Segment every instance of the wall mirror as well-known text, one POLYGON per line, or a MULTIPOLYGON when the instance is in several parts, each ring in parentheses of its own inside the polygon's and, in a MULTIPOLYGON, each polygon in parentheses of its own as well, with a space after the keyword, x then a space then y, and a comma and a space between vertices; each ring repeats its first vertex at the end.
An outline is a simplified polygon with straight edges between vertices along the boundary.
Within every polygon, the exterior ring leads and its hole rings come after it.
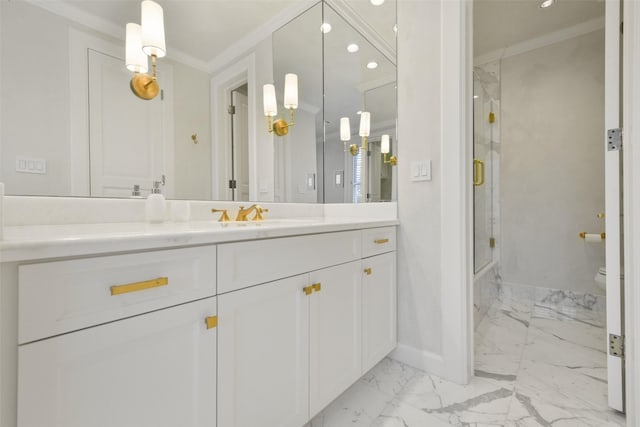
POLYGON ((355 202, 395 200, 395 168, 383 162, 379 147, 382 134, 390 135, 392 154, 396 150, 395 31, 396 1, 390 0, 374 7, 369 0, 286 1, 232 0, 190 1, 158 0, 164 10, 167 56, 158 60, 159 96, 147 102, 136 98, 128 88, 132 73, 124 67, 124 39, 126 22, 140 22, 139 0, 18 0, 0 3, 0 91, 0 182, 4 182, 7 194, 21 195, 130 197, 134 185, 140 185, 143 198, 156 180, 163 182, 163 191, 168 198, 207 200, 240 200, 290 202, 355 202), (284 138, 268 132, 262 104, 262 84, 275 83, 280 116, 288 115, 281 103, 285 73, 296 73, 299 77, 299 106, 295 111, 295 124, 284 138), (360 149, 354 157, 345 148, 354 143, 362 144, 358 131, 360 111, 371 112, 370 155, 360 149), (348 144, 340 140, 339 124, 342 117, 350 117, 352 137, 348 144), (331 32, 321 32, 322 22, 331 23, 331 32), (360 46, 356 54, 346 51, 349 44, 360 46), (366 69, 366 63, 377 61, 377 69, 366 69))

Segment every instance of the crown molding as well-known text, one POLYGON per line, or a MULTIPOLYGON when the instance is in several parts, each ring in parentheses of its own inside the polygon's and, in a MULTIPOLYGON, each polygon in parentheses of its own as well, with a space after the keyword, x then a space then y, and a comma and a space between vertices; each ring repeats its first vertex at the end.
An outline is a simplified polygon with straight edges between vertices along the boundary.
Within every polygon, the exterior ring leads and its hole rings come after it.
POLYGON ((605 18, 603 16, 576 25, 519 43, 478 56, 474 58, 474 65, 481 65, 496 61, 550 45, 567 40, 605 28, 605 18))
MULTIPOLYGON (((67 19, 72 22, 124 42, 125 38, 125 28, 117 25, 96 15, 88 13, 76 7, 61 1, 35 0, 24 0, 25 2, 67 19)), ((177 49, 170 47, 170 54, 166 59, 176 61, 192 67, 201 71, 208 72, 207 64, 200 60, 177 49)))

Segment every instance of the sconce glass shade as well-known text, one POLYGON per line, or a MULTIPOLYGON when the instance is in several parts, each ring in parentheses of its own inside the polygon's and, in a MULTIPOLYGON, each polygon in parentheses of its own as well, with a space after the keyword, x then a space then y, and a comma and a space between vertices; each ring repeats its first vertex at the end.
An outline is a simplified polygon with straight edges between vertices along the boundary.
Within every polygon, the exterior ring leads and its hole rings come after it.
POLYGON ((340 120, 340 140, 343 141, 349 141, 351 138, 350 119, 347 117, 342 117, 340 120))
POLYGON ((298 75, 289 73, 285 75, 284 101, 285 108, 289 109, 293 108, 294 109, 298 108, 298 75))
POLYGON ((273 117, 277 115, 277 105, 275 91, 275 86, 272 84, 265 84, 263 87, 263 100, 264 112, 265 116, 273 117))
POLYGON ((166 50, 164 29, 163 10, 161 6, 153 1, 149 0, 144 0, 141 4, 141 16, 142 38, 142 50, 149 56, 155 55, 159 58, 166 56, 166 50))
POLYGON ((390 138, 388 134, 383 134, 381 137, 381 153, 384 154, 388 154, 390 151, 390 138))
POLYGON ((137 73, 146 73, 148 70, 148 58, 142 50, 141 28, 140 25, 133 23, 128 23, 126 26, 126 36, 125 59, 127 69, 137 73))
POLYGON ((368 137, 370 134, 370 112, 367 112, 363 111, 360 116, 359 136, 364 137, 368 137))

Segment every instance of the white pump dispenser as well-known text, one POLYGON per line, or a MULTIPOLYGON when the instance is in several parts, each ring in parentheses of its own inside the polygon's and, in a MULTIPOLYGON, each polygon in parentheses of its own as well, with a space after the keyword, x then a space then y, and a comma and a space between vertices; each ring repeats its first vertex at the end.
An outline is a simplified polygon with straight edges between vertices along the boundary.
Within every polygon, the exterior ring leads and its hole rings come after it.
POLYGON ((152 223, 161 223, 165 221, 166 211, 166 204, 165 199, 161 192, 160 188, 161 182, 157 181, 154 181, 152 191, 147 198, 146 203, 146 218, 147 222, 152 223))

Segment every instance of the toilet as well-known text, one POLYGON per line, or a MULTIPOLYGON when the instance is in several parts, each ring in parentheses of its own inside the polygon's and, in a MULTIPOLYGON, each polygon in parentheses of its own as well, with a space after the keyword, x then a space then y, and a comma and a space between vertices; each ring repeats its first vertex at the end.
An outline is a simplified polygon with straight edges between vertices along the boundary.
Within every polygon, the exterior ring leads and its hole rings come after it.
MULTIPOLYGON (((597 287, 598 287, 604 291, 606 291, 606 268, 604 267, 600 267, 594 278, 597 287)), ((624 282, 624 275, 625 274, 621 273, 620 277, 623 285, 624 282)))

